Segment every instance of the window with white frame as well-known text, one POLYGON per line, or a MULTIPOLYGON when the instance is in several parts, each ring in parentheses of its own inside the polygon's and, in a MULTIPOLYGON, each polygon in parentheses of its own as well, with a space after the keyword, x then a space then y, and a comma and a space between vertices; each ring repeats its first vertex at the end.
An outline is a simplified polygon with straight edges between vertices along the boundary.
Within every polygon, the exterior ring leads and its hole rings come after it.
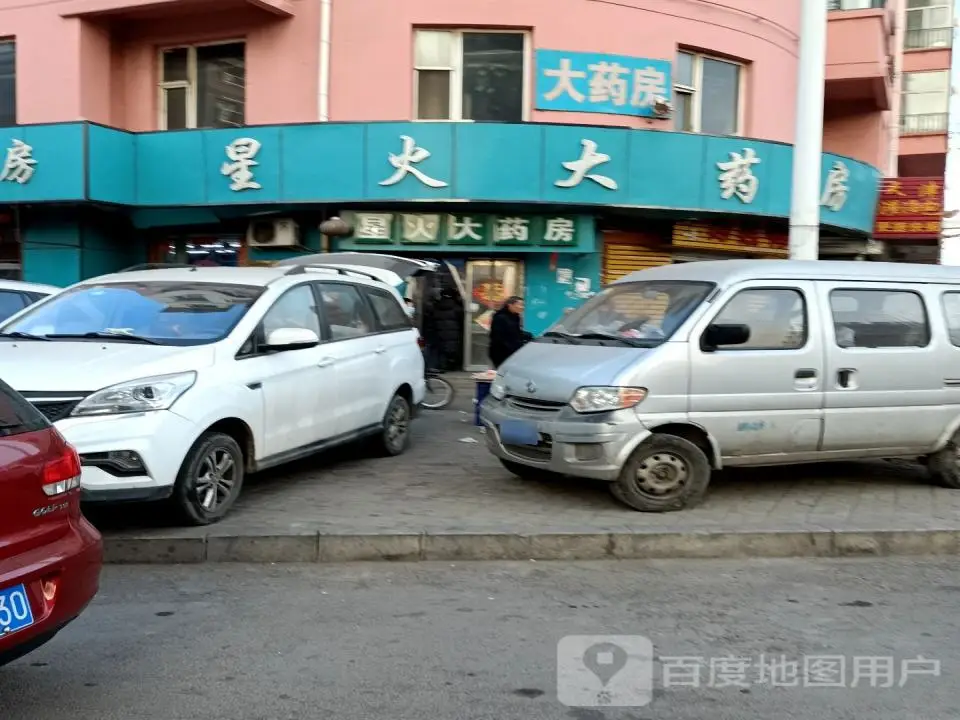
POLYGON ((416 120, 458 120, 501 122, 520 122, 526 119, 526 72, 529 40, 526 32, 418 29, 414 35, 414 107, 416 120))
POLYGON ((741 89, 743 68, 741 64, 696 53, 680 51, 674 69, 674 82, 675 128, 680 131, 724 135, 736 135, 741 132, 740 123, 741 89))
POLYGON ((937 71, 904 73, 902 80, 901 128, 903 133, 916 133, 941 132, 946 130, 949 104, 949 70, 937 71))
POLYGON ((908 0, 906 15, 906 29, 904 41, 905 49, 922 49, 942 47, 950 47, 952 43, 952 31, 953 10, 951 0, 908 0))
POLYGON ((242 126, 245 122, 245 43, 241 41, 194 46, 166 48, 160 52, 160 129, 167 130, 194 128, 214 128, 242 126))

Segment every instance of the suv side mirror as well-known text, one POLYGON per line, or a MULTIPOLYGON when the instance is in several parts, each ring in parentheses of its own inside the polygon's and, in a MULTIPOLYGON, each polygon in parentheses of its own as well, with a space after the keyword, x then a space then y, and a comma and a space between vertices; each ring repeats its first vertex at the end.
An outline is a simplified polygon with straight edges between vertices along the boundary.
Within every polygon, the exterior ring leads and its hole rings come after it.
POLYGON ((703 352, 714 352, 718 347, 732 345, 741 345, 747 343, 750 338, 750 329, 748 325, 742 324, 711 324, 704 332, 701 338, 700 347, 703 352))
POLYGON ((266 349, 273 352, 315 348, 320 342, 320 338, 314 331, 304 328, 279 328, 272 331, 267 335, 265 345, 266 349))

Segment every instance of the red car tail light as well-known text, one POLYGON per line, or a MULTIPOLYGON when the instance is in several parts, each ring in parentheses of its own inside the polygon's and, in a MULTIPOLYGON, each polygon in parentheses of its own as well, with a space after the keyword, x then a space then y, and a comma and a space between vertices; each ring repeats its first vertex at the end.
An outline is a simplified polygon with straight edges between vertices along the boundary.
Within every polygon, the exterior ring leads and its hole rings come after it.
POLYGON ((425 339, 421 336, 419 334, 417 338, 417 343, 420 349, 425 349, 426 345, 425 339))
POLYGON ((45 464, 43 471, 43 491, 49 498, 65 494, 80 487, 81 467, 79 457, 72 446, 66 445, 60 457, 45 464))

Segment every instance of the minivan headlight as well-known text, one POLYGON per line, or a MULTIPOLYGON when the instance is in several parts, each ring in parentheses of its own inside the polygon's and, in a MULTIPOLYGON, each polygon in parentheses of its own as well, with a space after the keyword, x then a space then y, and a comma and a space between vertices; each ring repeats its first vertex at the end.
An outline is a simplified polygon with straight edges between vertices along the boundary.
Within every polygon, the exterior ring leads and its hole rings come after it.
POLYGON ((502 375, 497 374, 491 384, 489 394, 495 399, 499 401, 504 399, 506 392, 506 388, 505 381, 502 375))
POLYGON ((168 409, 189 389, 196 383, 197 372, 190 371, 181 373, 151 377, 120 383, 97 391, 80 402, 72 412, 72 416, 108 415, 134 413, 168 409))
POLYGON ((569 403, 572 409, 579 413, 590 413, 607 412, 630 408, 642 402, 647 394, 646 388, 630 387, 592 386, 578 388, 574 393, 569 403))

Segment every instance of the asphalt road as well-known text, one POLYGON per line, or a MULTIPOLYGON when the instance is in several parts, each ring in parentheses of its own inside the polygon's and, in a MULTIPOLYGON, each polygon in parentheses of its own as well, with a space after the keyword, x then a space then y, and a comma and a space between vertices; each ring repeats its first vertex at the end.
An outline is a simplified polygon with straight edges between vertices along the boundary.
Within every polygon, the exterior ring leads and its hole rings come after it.
MULTIPOLYGON (((960 573, 956 560, 875 560, 442 564, 409 565, 108 567, 99 599, 84 616, 38 653, 0 670, 0 717, 4 720, 59 720, 70 717, 104 720, 408 720, 441 719, 704 720, 865 718, 958 718, 960 695, 957 691, 960 573), (654 695, 649 705, 626 708, 565 706, 557 698, 558 641, 569 635, 642 635, 650 638, 657 658, 654 695), (846 658, 845 687, 809 687, 837 681, 829 655, 846 658), (760 655, 785 660, 775 682, 763 668, 760 655), (700 687, 690 687, 689 662, 667 657, 699 658, 700 687), (901 663, 921 655, 940 662, 938 677, 935 664, 901 663), (789 662, 805 663, 808 669, 793 675, 789 662), (892 679, 884 675, 890 657, 895 658, 892 679)), ((587 651, 597 676, 621 660, 627 664, 608 683, 606 700, 644 702, 644 643, 635 637, 617 644, 587 651)), ((602 685, 578 664, 589 641, 563 640, 564 693, 594 704, 602 685)))

